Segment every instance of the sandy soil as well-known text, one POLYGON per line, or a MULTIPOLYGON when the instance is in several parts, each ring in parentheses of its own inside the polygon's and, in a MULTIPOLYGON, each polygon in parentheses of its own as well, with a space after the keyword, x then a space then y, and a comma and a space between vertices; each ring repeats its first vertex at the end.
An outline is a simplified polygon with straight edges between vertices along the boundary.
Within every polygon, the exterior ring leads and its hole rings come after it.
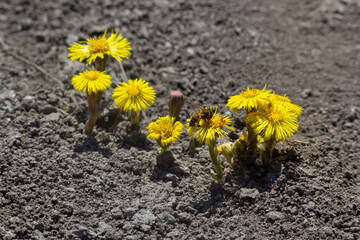
MULTIPOLYGON (((0 239, 359 239, 360 191, 359 171, 360 133, 360 0, 274 1, 156 0, 72 1, 6 0, 0 2, 0 84, 0 239), (187 148, 189 139, 184 132, 178 145, 172 147, 177 163, 169 169, 160 169, 156 164, 157 145, 145 139, 145 128, 149 122, 168 113, 167 101, 170 89, 183 91, 185 95, 202 105, 218 105, 221 112, 229 114, 225 105, 229 96, 238 94, 248 86, 261 88, 265 85, 279 94, 288 94, 293 102, 303 107, 304 111, 299 120, 299 132, 286 146, 292 150, 294 156, 276 163, 277 167, 269 172, 231 172, 229 167, 223 184, 214 184, 209 175, 211 165, 206 148, 198 148, 193 158, 189 156, 187 148), (133 49, 131 59, 123 61, 130 78, 140 77, 149 81, 157 93, 154 105, 148 109, 141 124, 142 134, 129 136, 125 134, 126 118, 115 128, 96 126, 94 137, 87 137, 83 131, 87 115, 86 97, 72 89, 71 77, 84 69, 84 63, 70 62, 67 57, 69 44, 101 33, 108 28, 118 30, 129 40, 133 49), (45 75, 35 65, 45 70, 45 75)), ((107 70, 115 82, 104 95, 103 109, 113 108, 111 92, 120 81, 119 65, 112 60, 107 70)), ((187 104, 181 114, 181 122, 185 122, 193 108, 187 104)))

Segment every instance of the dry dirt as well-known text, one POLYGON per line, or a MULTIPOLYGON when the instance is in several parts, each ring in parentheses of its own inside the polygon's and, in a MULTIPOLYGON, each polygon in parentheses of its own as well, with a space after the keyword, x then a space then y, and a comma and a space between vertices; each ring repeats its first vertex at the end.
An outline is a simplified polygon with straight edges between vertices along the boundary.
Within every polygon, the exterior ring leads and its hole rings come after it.
MULTIPOLYGON (((355 0, 277 0, 269 1, 249 0, 245 1, 185 0, 106 0, 78 1, 2 0, 0 4, 0 204, 0 239, 359 239, 360 211, 359 153, 360 147, 360 0, 355 0), (170 90, 181 90, 185 95, 201 105, 218 105, 221 113, 230 114, 225 106, 228 97, 239 93, 247 87, 263 88, 264 84, 279 94, 288 94, 293 102, 303 107, 304 111, 299 120, 300 128, 295 137, 285 146, 293 152, 293 156, 276 163, 269 173, 249 171, 238 173, 228 170, 223 184, 214 184, 209 175, 211 165, 206 148, 197 148, 194 157, 190 157, 187 148, 189 139, 184 132, 177 146, 172 147, 176 162, 170 169, 162 169, 156 166, 157 146, 146 139, 146 127, 148 123, 168 113, 167 101, 170 90), (157 94, 154 105, 148 109, 141 124, 142 134, 129 136, 125 134, 126 118, 115 128, 96 126, 94 137, 87 137, 83 130, 87 115, 86 97, 72 89, 71 76, 85 69, 85 63, 69 62, 67 47, 73 42, 101 34, 106 29, 120 31, 130 42, 133 49, 131 59, 123 61, 126 71, 131 78, 140 77, 150 82, 157 94), (44 73, 34 66, 40 66, 44 73)), ((113 108, 111 92, 120 81, 119 65, 112 60, 107 69, 114 83, 103 96, 103 109, 113 108)), ((185 105, 180 117, 183 124, 192 110, 192 106, 185 105)))

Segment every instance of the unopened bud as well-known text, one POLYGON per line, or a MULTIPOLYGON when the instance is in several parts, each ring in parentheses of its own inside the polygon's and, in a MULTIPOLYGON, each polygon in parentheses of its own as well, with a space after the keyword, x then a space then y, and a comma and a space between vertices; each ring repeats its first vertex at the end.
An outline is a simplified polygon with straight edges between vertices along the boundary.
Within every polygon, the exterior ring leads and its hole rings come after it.
POLYGON ((180 91, 171 91, 169 102, 169 113, 170 117, 175 117, 175 118, 178 122, 181 109, 184 103, 184 96, 182 92, 180 91))
POLYGON ((233 151, 232 153, 233 143, 231 142, 226 142, 221 145, 221 151, 223 155, 224 155, 226 159, 229 164, 233 164, 233 151))
POLYGON ((247 149, 247 145, 245 141, 241 139, 239 139, 235 141, 232 148, 232 152, 235 157, 239 160, 241 160, 242 156, 244 156, 245 153, 247 149))

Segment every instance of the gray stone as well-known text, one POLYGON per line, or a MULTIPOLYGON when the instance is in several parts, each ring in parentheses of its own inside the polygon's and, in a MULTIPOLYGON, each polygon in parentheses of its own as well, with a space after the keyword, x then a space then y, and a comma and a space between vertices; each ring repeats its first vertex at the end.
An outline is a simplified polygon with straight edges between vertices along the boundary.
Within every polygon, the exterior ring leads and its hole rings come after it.
POLYGON ((45 116, 45 121, 57 121, 59 120, 61 115, 59 114, 61 113, 52 113, 50 114, 45 116))
POLYGON ((40 240, 44 240, 47 239, 43 236, 42 232, 38 231, 40 230, 36 230, 32 232, 32 235, 34 239, 40 240))
POLYGON ((167 173, 169 174, 166 174, 167 180, 168 178, 171 182, 172 181, 173 188, 174 187, 178 185, 178 180, 179 180, 177 176, 171 173, 167 173))
POLYGON ((169 167, 169 172, 176 174, 186 175, 190 175, 190 169, 188 167, 184 166, 175 166, 170 168, 169 167))
POLYGON ((35 229, 39 230, 41 232, 45 231, 44 230, 44 224, 40 223, 36 223, 34 227, 35 227, 35 229))
POLYGON ((259 194, 259 191, 257 189, 241 188, 240 193, 240 198, 244 200, 252 200, 256 199, 259 194))
POLYGON ((310 89, 304 89, 301 93, 301 97, 305 99, 307 99, 307 98, 312 96, 312 90, 310 89))
POLYGON ((272 222, 273 222, 284 219, 284 217, 285 217, 283 213, 275 211, 272 211, 266 214, 266 217, 267 215, 269 221, 272 222))
POLYGON ((146 224, 142 224, 141 226, 140 224, 140 230, 144 232, 149 232, 151 230, 151 226, 146 224))
POLYGON ((139 225, 143 224, 147 225, 151 225, 155 222, 156 218, 156 216, 149 211, 147 210, 141 210, 135 214, 132 219, 133 221, 139 225))
POLYGON ((128 220, 132 218, 138 210, 138 209, 132 207, 128 207, 130 208, 125 209, 124 214, 126 219, 128 219, 128 220))
POLYGON ((179 213, 178 216, 179 220, 184 223, 190 223, 191 221, 191 215, 187 213, 179 213))
POLYGON ((169 224, 174 224, 176 221, 175 217, 170 214, 170 213, 166 211, 161 213, 158 216, 159 219, 163 222, 169 224))
POLYGON ((55 107, 48 105, 46 106, 42 109, 42 113, 46 114, 55 113, 57 111, 55 107))
POLYGON ((102 221, 100 222, 99 223, 98 229, 99 233, 104 233, 113 231, 113 230, 112 226, 102 221))
POLYGON ((76 230, 72 231, 72 234, 82 239, 83 238, 87 235, 88 228, 84 226, 80 225, 78 225, 76 230))

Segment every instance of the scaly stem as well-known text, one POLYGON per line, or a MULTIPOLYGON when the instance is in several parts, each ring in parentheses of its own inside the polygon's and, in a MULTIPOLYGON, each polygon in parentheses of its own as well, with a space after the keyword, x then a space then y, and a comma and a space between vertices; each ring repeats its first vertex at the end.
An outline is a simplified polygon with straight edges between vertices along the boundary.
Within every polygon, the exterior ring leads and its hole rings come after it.
POLYGON ((100 58, 98 57, 96 58, 94 63, 95 63, 96 70, 101 72, 105 71, 106 64, 108 59, 108 55, 104 55, 104 58, 100 58))
POLYGON ((218 151, 216 145, 216 139, 215 139, 209 143, 209 152, 211 159, 213 167, 215 170, 215 174, 213 171, 212 174, 211 173, 213 179, 218 183, 221 181, 223 174, 223 172, 218 155, 218 151))
POLYGON ((97 99, 97 95, 94 93, 87 93, 87 97, 89 108, 89 118, 87 122, 86 123, 85 129, 85 133, 90 134, 94 133, 93 132, 93 129, 97 120, 98 116, 97 99))
POLYGON ((274 136, 270 139, 271 140, 266 141, 265 146, 264 159, 263 163, 265 168, 267 169, 271 166, 272 160, 273 151, 277 142, 274 136))
MULTIPOLYGON (((108 59, 108 55, 104 55, 104 58, 101 58, 97 57, 94 63, 95 63, 96 70, 101 72, 105 71, 106 64, 108 59)), ((101 100, 103 92, 98 92, 97 95, 97 104, 99 104, 101 100)))
MULTIPOLYGON (((247 128, 248 132, 248 149, 250 153, 255 153, 257 148, 258 143, 257 139, 257 135, 256 135, 251 127, 249 127, 245 119, 245 124, 247 128)), ((247 115, 253 111, 250 111, 246 110, 247 117, 247 115)))
POLYGON ((141 118, 141 111, 136 111, 138 112, 131 111, 131 125, 135 126, 138 125, 139 125, 141 118))
POLYGON ((196 145, 196 141, 195 136, 190 136, 189 147, 189 153, 192 158, 194 155, 196 145))

